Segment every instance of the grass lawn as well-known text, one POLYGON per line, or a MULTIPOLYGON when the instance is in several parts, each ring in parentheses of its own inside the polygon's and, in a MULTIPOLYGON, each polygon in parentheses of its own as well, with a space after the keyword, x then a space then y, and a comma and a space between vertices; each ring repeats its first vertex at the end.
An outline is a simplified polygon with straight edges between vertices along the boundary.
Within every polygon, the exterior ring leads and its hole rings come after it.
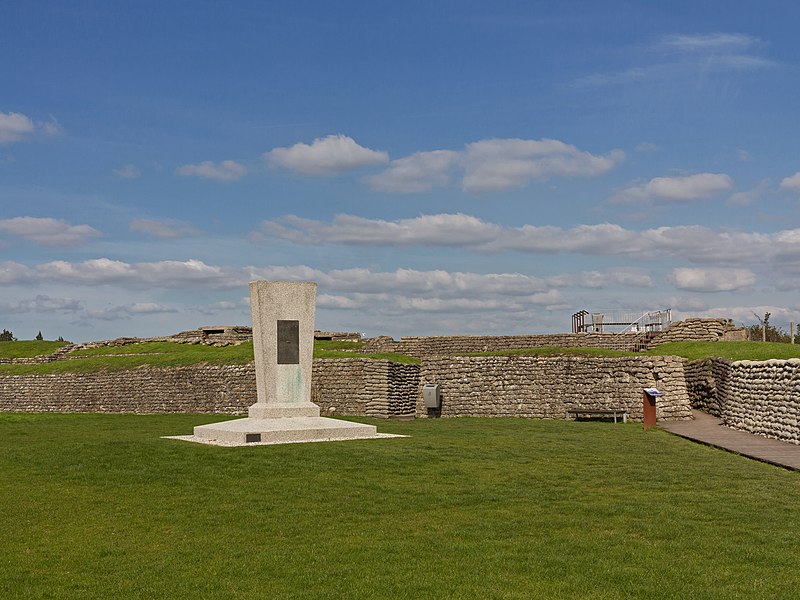
POLYGON ((743 341, 727 342, 674 342, 661 345, 649 350, 647 355, 677 355, 692 360, 716 356, 731 360, 752 360, 757 361, 771 359, 779 359, 800 358, 800 344, 743 341))
POLYGON ((374 421, 381 431, 408 434, 410 438, 243 448, 220 448, 158 438, 162 435, 190 433, 192 426, 221 419, 210 415, 60 415, 0 414, 0 598, 655 598, 796 598, 800 583, 800 475, 630 424, 469 418, 411 421, 374 421))
MULTIPOLYGON (((157 367, 170 367, 185 366, 203 363, 215 365, 236 364, 245 364, 253 361, 253 345, 251 340, 236 346, 217 347, 169 342, 145 342, 121 346, 108 346, 72 351, 69 356, 83 356, 81 360, 68 360, 37 364, 0 364, 0 375, 14 375, 77 372, 113 371, 131 369, 146 365, 157 367)), ((405 355, 394 353, 361 354, 348 351, 352 343, 322 340, 315 342, 314 358, 370 358, 409 363, 419 363, 418 359, 405 355)), ((32 356, 51 353, 58 346, 39 352, 33 344, 52 344, 56 342, 15 342, 2 342, 10 346, 22 344, 19 356, 32 356)), ((11 352, 0 347, 0 355, 12 357, 11 352)))
MULTIPOLYGON (((146 365, 158 367, 184 366, 202 363, 219 365, 230 364, 244 364, 253 361, 252 341, 237 346, 217 347, 169 342, 144 342, 118 347, 111 346, 73 351, 70 355, 86 357, 80 360, 73 360, 31 365, 19 364, 0 365, 0 375, 44 374, 48 373, 108 371, 131 369, 146 365)), ((692 360, 714 356, 719 356, 732 360, 764 360, 772 358, 800 358, 800 345, 754 342, 679 342, 661 345, 643 355, 676 355, 692 360)), ((316 340, 314 358, 369 358, 419 364, 420 359, 397 353, 375 353, 367 354, 352 352, 364 343, 316 340)), ((560 355, 589 356, 642 356, 643 354, 596 348, 575 348, 539 347, 533 348, 473 353, 467 356, 510 355, 549 356, 560 355)), ((0 357, 28 357, 51 353, 62 343, 37 341, 0 342, 0 357)))
POLYGON ((67 344, 67 342, 30 340, 22 341, 0 341, 0 358, 29 358, 41 355, 51 354, 60 347, 67 344))

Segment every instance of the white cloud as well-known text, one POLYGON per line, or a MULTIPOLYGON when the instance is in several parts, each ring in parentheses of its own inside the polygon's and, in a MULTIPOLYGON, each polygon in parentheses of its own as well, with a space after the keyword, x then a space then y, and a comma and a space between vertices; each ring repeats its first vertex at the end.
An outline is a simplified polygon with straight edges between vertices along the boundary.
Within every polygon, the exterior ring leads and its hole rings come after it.
POLYGON ((787 191, 800 193, 800 172, 798 172, 793 175, 785 178, 781 181, 780 185, 780 189, 787 191))
POLYGON ((24 114, 18 113, 11 112, 7 113, 0 113, 0 144, 6 144, 18 141, 35 130, 35 126, 32 120, 24 114))
POLYGON ((207 161, 197 164, 189 164, 176 168, 176 174, 184 176, 192 176, 220 181, 234 181, 239 179, 248 172, 244 166, 232 160, 225 160, 220 163, 216 164, 211 161, 207 161))
POLYGON ((321 294, 317 298, 317 306, 321 308, 337 310, 351 310, 361 308, 364 304, 364 302, 360 302, 354 298, 341 295, 321 294))
POLYGON ((161 304, 149 302, 141 302, 101 309, 95 309, 86 311, 86 316, 92 319, 96 319, 108 321, 123 319, 144 315, 149 315, 170 313, 174 313, 178 312, 176 308, 161 304))
POLYGON ((56 311, 59 312, 76 312, 82 309, 82 302, 71 298, 56 298, 45 295, 38 295, 33 298, 9 302, 0 302, 0 312, 5 313, 47 313, 56 311))
POLYGON ((646 153, 655 152, 661 149, 657 144, 649 142, 643 142, 638 144, 634 147, 634 151, 640 153, 646 153))
POLYGON ((734 186, 732 181, 728 174, 700 173, 694 175, 674 177, 657 177, 642 185, 627 188, 617 193, 612 199, 616 202, 639 202, 657 200, 662 200, 668 202, 686 202, 708 198, 720 193, 731 190, 734 186))
POLYGON ((289 170, 308 175, 332 175, 361 168, 386 164, 390 159, 386 152, 374 150, 361 146, 350 137, 339 134, 316 139, 310 144, 298 143, 290 147, 281 147, 275 148, 264 155, 265 159, 270 166, 289 170))
POLYGON ((185 223, 169 221, 163 221, 148 219, 135 219, 130 222, 129 226, 130 230, 164 239, 168 239, 196 235, 198 231, 185 223))
POLYGON ((518 227, 501 226, 465 214, 438 214, 394 221, 374 220, 340 214, 330 223, 290 216, 262 223, 262 228, 268 235, 301 244, 321 245, 327 243, 380 246, 424 245, 431 247, 455 247, 482 252, 514 251, 540 254, 563 253, 612 256, 634 256, 640 260, 679 258, 690 262, 725 265, 746 264, 762 264, 784 268, 800 262, 800 228, 769 233, 717 230, 697 225, 653 228, 639 231, 608 223, 575 226, 571 228, 525 225, 518 227))
POLYGON ((87 286, 110 285, 137 287, 154 287, 188 289, 228 289, 246 285, 251 278, 251 270, 238 268, 211 266, 198 260, 131 263, 102 258, 79 262, 53 261, 32 266, 9 261, 0 264, 0 282, 11 284, 44 284, 53 282, 87 286))
POLYGON ((419 152, 407 157, 392 161, 387 169, 382 173, 364 178, 371 188, 379 191, 390 192, 412 193, 429 191, 434 187, 441 187, 447 185, 450 180, 450 172, 460 159, 460 153, 446 150, 419 152))
POLYGON ((758 38, 740 33, 727 33, 717 32, 717 33, 689 35, 685 34, 664 36, 659 43, 662 48, 674 50, 682 52, 733 51, 743 50, 749 47, 760 44, 758 38))
POLYGON ((47 135, 52 136, 56 136, 60 135, 64 133, 64 129, 60 123, 53 117, 51 115, 50 120, 43 122, 37 123, 37 127, 38 127, 47 135))
POLYGON ((488 298, 463 297, 454 299, 450 298, 398 297, 395 303, 398 308, 406 310, 441 313, 494 311, 521 312, 537 306, 565 306, 564 297, 556 290, 549 291, 515 298, 496 297, 488 298))
POLYGON ((75 245, 85 243, 89 238, 100 236, 100 232, 88 225, 72 225, 60 219, 30 217, 26 216, 0 220, 0 232, 18 236, 40 245, 54 247, 75 245))
POLYGON ((626 68, 619 71, 594 73, 572 80, 572 86, 578 89, 592 87, 639 84, 646 82, 663 82, 675 87, 679 85, 695 85, 698 74, 705 77, 710 73, 727 73, 759 70, 776 67, 775 62, 760 55, 759 51, 764 45, 758 38, 738 33, 715 32, 708 34, 684 34, 664 36, 648 46, 649 53, 638 50, 630 56, 656 56, 655 61, 626 68))
POLYGON ((114 176, 120 179, 135 179, 141 176, 141 170, 136 166, 131 164, 127 164, 117 169, 115 169, 111 172, 115 175, 114 176))
POLYGON ((472 244, 488 243, 496 239, 502 228, 496 225, 489 224, 475 217, 458 213, 454 214, 422 215, 414 218, 395 221, 375 220, 349 215, 336 215, 330 224, 294 216, 289 216, 262 223, 262 229, 269 234, 298 243, 321 243, 328 242, 363 245, 404 245, 427 244, 441 246, 453 245, 458 247, 468 241, 472 244))
POLYGON ((639 288, 651 288, 655 285, 648 271, 642 268, 628 267, 621 267, 598 271, 585 271, 546 278, 547 283, 556 287, 577 287, 595 289, 607 288, 611 286, 621 285, 639 288))
POLYGON ((60 135, 63 131, 62 127, 52 116, 49 121, 39 122, 35 122, 29 117, 21 113, 13 112, 4 113, 0 111, 0 144, 9 144, 17 142, 37 132, 41 132, 50 136, 60 135))
POLYGON ((672 270, 669 280, 676 287, 683 290, 698 292, 716 292, 736 290, 753 285, 757 279, 754 272, 748 269, 738 268, 677 268, 672 270))
MULTIPOLYGON (((363 181, 373 189, 384 192, 405 193, 417 193, 448 185, 454 172, 459 169, 461 186, 465 191, 478 193, 500 191, 529 184, 532 180, 544 180, 554 177, 592 177, 608 172, 624 159, 624 152, 615 149, 604 155, 594 155, 558 140, 548 139, 535 140, 521 139, 487 139, 467 144, 463 151, 441 150, 422 151, 392 161, 383 172, 364 177, 363 181)), ((332 175, 355 169, 386 164, 389 160, 388 154, 360 146, 350 137, 339 135, 316 139, 312 144, 299 143, 287 148, 276 148, 264 155, 269 165, 309 175, 332 175)))
POLYGON ((745 206, 749 205, 763 197, 769 190, 771 183, 769 179, 763 179, 756 187, 748 191, 739 192, 732 194, 728 200, 728 204, 736 206, 745 206))
POLYGON ((560 141, 549 139, 534 140, 514 139, 487 139, 467 145, 465 157, 465 172, 461 187, 468 192, 493 192, 526 185, 532 180, 543 180, 552 177, 588 177, 600 175, 609 171, 624 159, 624 153, 620 150, 613 150, 607 155, 597 156, 560 141))

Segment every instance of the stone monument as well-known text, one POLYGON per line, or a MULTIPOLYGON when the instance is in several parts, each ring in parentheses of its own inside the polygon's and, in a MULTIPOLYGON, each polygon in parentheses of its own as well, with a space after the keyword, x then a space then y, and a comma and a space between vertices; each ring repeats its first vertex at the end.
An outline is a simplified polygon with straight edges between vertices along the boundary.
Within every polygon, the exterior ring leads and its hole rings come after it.
POLYGON ((286 282, 254 281, 249 283, 257 393, 257 401, 249 409, 247 418, 194 427, 194 440, 232 445, 255 443, 281 443, 389 437, 385 434, 378 434, 375 426, 367 425, 320 417, 319 407, 311 401, 311 379, 313 358, 316 282, 286 282))

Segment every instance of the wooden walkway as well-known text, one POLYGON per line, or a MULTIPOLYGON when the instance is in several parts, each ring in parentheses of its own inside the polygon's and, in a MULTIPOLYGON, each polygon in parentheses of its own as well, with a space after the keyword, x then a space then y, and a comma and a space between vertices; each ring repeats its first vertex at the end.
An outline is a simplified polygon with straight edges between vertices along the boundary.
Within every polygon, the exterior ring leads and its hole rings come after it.
POLYGON ((731 429, 723 425, 721 420, 704 412, 693 410, 694 420, 659 423, 661 428, 671 433, 694 441, 724 449, 737 454, 785 468, 800 471, 800 446, 785 442, 731 429))

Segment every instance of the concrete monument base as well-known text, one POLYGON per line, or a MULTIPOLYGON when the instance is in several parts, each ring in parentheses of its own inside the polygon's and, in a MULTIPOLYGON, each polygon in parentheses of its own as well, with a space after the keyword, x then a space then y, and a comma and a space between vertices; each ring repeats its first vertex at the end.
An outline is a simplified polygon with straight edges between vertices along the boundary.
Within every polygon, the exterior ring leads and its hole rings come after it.
POLYGON ((180 438, 193 441, 224 445, 243 445, 257 443, 268 444, 365 439, 389 437, 385 434, 378 434, 375 426, 321 417, 312 417, 297 416, 277 418, 245 418, 198 426, 194 428, 194 436, 180 438))
POLYGON ((248 412, 248 416, 252 419, 269 419, 293 417, 320 417, 320 410, 318 405, 310 403, 279 404, 275 403, 257 403, 249 407, 248 412))

